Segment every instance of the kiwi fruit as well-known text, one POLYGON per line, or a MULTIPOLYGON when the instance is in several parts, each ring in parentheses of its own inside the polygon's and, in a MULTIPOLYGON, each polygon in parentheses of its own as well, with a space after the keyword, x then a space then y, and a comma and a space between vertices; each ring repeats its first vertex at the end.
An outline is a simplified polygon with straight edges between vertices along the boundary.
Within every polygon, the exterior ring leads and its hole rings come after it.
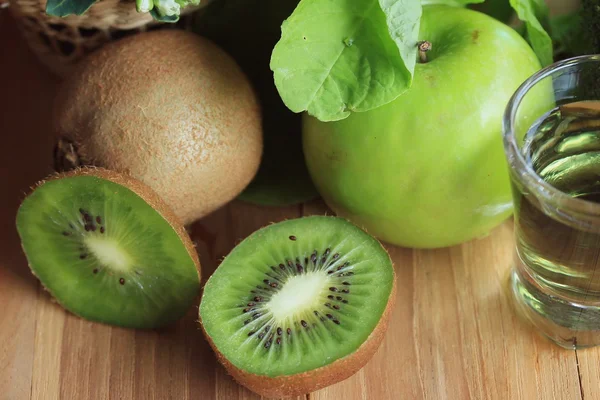
POLYGON ((182 224, 164 202, 146 185, 128 176, 102 169, 84 168, 53 176, 39 184, 22 203, 17 213, 16 226, 31 270, 59 304, 72 313, 89 320, 131 328, 156 328, 175 321, 186 313, 199 294, 200 284, 200 266, 197 253, 182 224))
POLYGON ((93 165, 127 174, 145 183, 155 190, 185 224, 191 223, 235 198, 248 184, 257 172, 262 154, 262 125, 259 101, 247 77, 232 58, 212 42, 196 34, 179 30, 159 30, 134 35, 106 45, 83 60, 60 89, 55 106, 53 129, 57 137, 55 168, 60 172, 82 165, 93 165))
POLYGON ((389 255, 377 240, 345 219, 325 216, 311 216, 273 224, 257 231, 237 245, 223 261, 205 285, 199 312, 202 328, 218 359, 238 382, 259 394, 270 397, 289 397, 311 392, 347 378, 360 369, 373 355, 383 339, 395 297, 395 274, 389 255))

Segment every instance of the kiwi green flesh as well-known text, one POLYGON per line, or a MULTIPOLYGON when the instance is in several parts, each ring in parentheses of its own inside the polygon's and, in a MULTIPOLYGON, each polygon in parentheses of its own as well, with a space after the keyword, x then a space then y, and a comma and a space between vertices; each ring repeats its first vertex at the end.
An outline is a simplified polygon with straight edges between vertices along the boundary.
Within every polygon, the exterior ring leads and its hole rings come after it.
POLYGON ((206 284, 200 308, 200 317, 205 331, 218 351, 236 367, 249 373, 273 377, 297 374, 324 366, 353 353, 365 342, 380 320, 388 302, 393 286, 393 267, 388 254, 378 241, 346 220, 337 217, 313 216, 273 224, 254 233, 239 244, 224 260, 206 284))
POLYGON ((61 305, 73 313, 90 320, 126 327, 153 328, 167 324, 181 317, 189 308, 199 292, 199 276, 193 260, 176 232, 160 214, 140 197, 128 188, 107 180, 92 176, 74 176, 45 182, 23 201, 17 215, 17 228, 31 269, 44 286, 61 305))

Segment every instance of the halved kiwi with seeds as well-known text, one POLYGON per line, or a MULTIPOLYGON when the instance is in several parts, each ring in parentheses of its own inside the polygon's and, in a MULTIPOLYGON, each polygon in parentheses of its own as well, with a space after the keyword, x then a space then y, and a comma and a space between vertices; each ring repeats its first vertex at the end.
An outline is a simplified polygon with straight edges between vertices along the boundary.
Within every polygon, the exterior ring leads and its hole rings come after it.
POLYGON ((90 320, 126 327, 153 328, 165 325, 183 316, 198 296, 200 284, 198 255, 182 225, 166 205, 149 187, 130 177, 107 170, 86 168, 54 176, 40 183, 22 203, 17 213, 17 227, 31 270, 62 307, 77 315, 90 320))
POLYGON ((325 216, 311 216, 273 224, 254 233, 239 244, 222 262, 205 286, 200 307, 200 319, 204 332, 220 360, 235 379, 257 393, 272 397, 294 396, 313 391, 342 380, 352 375, 370 359, 382 341, 395 296, 395 274, 389 255, 377 240, 345 219, 325 216))

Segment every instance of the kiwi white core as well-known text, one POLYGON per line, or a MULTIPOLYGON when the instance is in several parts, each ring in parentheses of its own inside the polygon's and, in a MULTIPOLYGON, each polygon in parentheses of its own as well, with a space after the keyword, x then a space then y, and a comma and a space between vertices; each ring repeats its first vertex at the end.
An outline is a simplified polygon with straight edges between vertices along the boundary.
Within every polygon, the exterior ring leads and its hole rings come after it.
POLYGON ((130 270, 133 263, 131 258, 128 253, 124 250, 116 240, 108 237, 103 237, 96 235, 89 235, 85 237, 84 242, 89 250, 103 266, 117 272, 126 272, 130 270))
POLYGON ((276 321, 283 322, 288 319, 294 319, 313 309, 322 302, 322 298, 321 294, 327 289, 329 281, 328 275, 321 270, 291 277, 287 280, 281 290, 272 297, 267 305, 267 307, 276 321))

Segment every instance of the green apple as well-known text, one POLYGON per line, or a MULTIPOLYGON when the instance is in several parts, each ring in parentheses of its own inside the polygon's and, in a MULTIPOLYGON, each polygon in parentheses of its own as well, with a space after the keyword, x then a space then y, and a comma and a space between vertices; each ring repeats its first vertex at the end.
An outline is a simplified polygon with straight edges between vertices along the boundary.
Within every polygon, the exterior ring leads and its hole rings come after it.
POLYGON ((411 88, 391 103, 367 112, 355 113, 342 121, 322 122, 305 114, 303 121, 303 145, 308 167, 314 182, 327 204, 338 214, 348 218, 386 242, 407 247, 434 248, 454 245, 486 234, 512 213, 512 204, 508 170, 503 151, 501 134, 502 116, 510 97, 521 83, 540 68, 540 63, 526 41, 511 28, 488 16, 469 9, 437 5, 424 7, 419 39, 432 43, 426 62, 417 64, 411 88))

